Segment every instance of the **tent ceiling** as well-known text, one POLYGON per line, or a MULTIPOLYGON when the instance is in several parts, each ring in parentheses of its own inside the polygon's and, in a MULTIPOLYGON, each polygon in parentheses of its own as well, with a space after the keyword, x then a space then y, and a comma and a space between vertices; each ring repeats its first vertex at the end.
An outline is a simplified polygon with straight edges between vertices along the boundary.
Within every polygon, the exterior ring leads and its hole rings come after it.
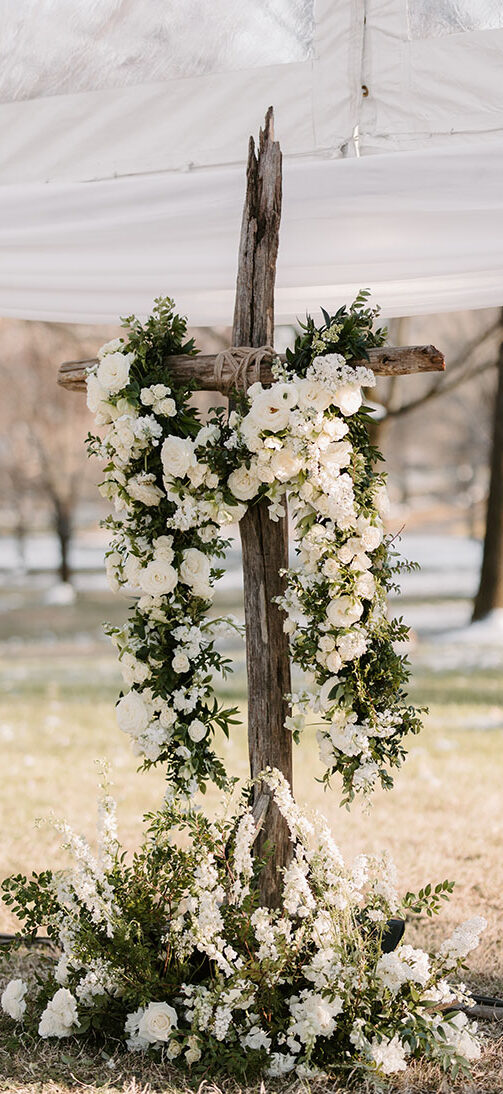
POLYGON ((500 198, 503 154, 503 6, 501 0, 263 0, 27 0, 0 0, 2 31, 0 80, 0 243, 5 261, 0 280, 0 314, 88 321, 114 318, 119 310, 145 312, 158 291, 174 292, 194 322, 225 322, 231 318, 234 271, 248 135, 257 132, 269 103, 274 105, 277 131, 285 157, 285 195, 279 271, 278 316, 286 320, 319 299, 329 305, 346 298, 361 285, 371 283, 391 314, 472 306, 503 304, 503 204, 500 198))
POLYGON ((312 54, 314 27, 313 0, 256 0, 252 3, 236 4, 235 0, 145 0, 54 0, 32 0, 16 6, 9 0, 3 0, 4 9, 0 78, 0 102, 135 86, 141 84, 262 66, 306 61, 312 54))

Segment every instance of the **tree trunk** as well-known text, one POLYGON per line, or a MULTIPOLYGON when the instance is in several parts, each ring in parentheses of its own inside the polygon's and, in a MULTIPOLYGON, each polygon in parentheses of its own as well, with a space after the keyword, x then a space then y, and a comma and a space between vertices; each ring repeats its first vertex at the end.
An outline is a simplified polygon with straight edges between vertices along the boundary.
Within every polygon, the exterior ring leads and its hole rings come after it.
POLYGON ((476 621, 482 619, 495 609, 503 608, 503 340, 499 349, 498 367, 498 377, 494 417, 491 458, 489 495, 488 500, 482 566, 479 587, 474 604, 472 620, 476 621))
POLYGON ((58 571, 61 582, 66 583, 71 582, 71 571, 69 561, 69 550, 73 532, 71 514, 68 504, 59 498, 53 498, 54 512, 54 529, 58 539, 60 552, 60 560, 58 571))
MULTIPOLYGON (((278 768, 292 785, 292 737, 284 724, 289 708, 283 696, 291 691, 288 637, 283 632, 283 615, 271 599, 284 592, 284 582, 278 571, 288 566, 288 529, 286 517, 277 522, 270 521, 267 502, 262 501, 250 508, 240 524, 243 554, 243 569, 247 651, 248 705, 248 737, 251 775, 255 778, 267 765, 278 768)), ((281 154, 279 146, 273 139, 273 116, 269 109, 260 141, 257 159, 253 140, 250 144, 247 173, 247 189, 241 232, 233 338, 234 345, 259 346, 272 343, 274 328, 274 288, 281 205, 281 154)), ((270 802, 256 845, 256 853, 262 857, 267 842, 274 851, 260 877, 261 901, 268 906, 277 906, 280 901, 282 868, 290 861, 291 851, 287 827, 275 805, 270 802)), ((256 804, 265 787, 255 787, 254 796, 256 804)))

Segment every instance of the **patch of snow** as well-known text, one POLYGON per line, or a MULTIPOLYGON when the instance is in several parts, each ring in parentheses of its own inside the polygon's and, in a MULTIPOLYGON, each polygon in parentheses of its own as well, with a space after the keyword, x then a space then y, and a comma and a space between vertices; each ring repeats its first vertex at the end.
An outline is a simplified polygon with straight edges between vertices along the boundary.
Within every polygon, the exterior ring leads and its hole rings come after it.
POLYGON ((75 601, 76 597, 76 593, 73 585, 68 582, 61 582, 48 589, 44 595, 44 601, 46 605, 63 606, 72 605, 75 601))

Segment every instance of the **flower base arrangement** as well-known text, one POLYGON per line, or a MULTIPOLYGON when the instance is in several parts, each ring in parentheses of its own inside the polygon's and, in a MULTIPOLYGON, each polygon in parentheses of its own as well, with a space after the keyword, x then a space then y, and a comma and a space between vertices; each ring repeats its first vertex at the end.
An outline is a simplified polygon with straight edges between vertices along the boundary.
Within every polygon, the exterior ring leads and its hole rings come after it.
POLYGON ((256 827, 245 794, 231 814, 212 821, 184 803, 173 803, 148 817, 147 843, 128 861, 117 841, 113 801, 106 787, 100 806, 100 841, 96 858, 82 839, 61 824, 64 843, 76 862, 69 873, 10 878, 3 882, 4 899, 26 923, 17 943, 44 928, 62 953, 51 975, 33 998, 26 999, 26 984, 12 980, 2 995, 2 1007, 13 1019, 35 1027, 43 1039, 89 1034, 122 1042, 130 1051, 163 1051, 166 1060, 205 1074, 226 1073, 249 1078, 258 1074, 307 1076, 365 1069, 387 1074, 405 1069, 410 1059, 425 1057, 457 1071, 480 1054, 474 1025, 462 1014, 448 1013, 455 996, 446 979, 477 944, 484 920, 475 918, 459 927, 434 956, 405 944, 392 953, 382 953, 382 940, 389 917, 404 912, 436 912, 453 886, 447 881, 400 901, 390 860, 360 855, 348 870, 322 816, 305 814, 294 802, 283 776, 272 770, 264 776, 289 827, 294 857, 284 876, 281 908, 271 910, 258 905, 256 880, 262 864, 251 856, 256 827), (182 830, 186 837, 182 848, 176 838, 182 830))
POLYGON ((3 898, 24 923, 15 945, 45 929, 62 954, 34 996, 20 979, 9 982, 1 997, 3 1011, 49 1038, 91 1035, 122 1043, 129 1051, 156 1051, 194 1073, 274 1076, 401 1071, 415 1058, 426 1057, 457 1072, 480 1054, 474 1025, 451 1007, 465 989, 449 987, 446 977, 461 968, 485 924, 478 917, 456 929, 435 955, 403 944, 389 954, 382 945, 392 915, 438 911, 453 885, 445 881, 399 900, 391 862, 362 855, 347 868, 321 815, 303 814, 278 770, 262 773, 291 834, 292 858, 282 877, 282 900, 277 910, 260 906, 257 881, 264 864, 252 851, 256 835, 249 786, 239 798, 213 746, 216 731, 232 732, 237 712, 221 706, 213 690, 214 674, 230 668, 216 646, 217 635, 236 623, 210 614, 227 527, 260 498, 267 498, 271 520, 282 516, 287 497, 297 537, 298 565, 287 572, 281 602, 294 663, 305 673, 305 684, 292 695, 288 726, 297 741, 307 712, 319 716, 318 740, 326 781, 341 777, 343 802, 392 784, 391 770, 403 761, 405 735, 419 731, 419 715, 406 701, 407 661, 394 648, 408 630, 386 616, 386 594, 399 567, 384 532, 385 476, 374 468, 378 454, 369 443, 362 389, 375 382, 371 370, 350 364, 384 341, 385 331, 374 329, 375 312, 361 293, 350 309, 325 318, 320 329, 309 318, 284 365, 277 360, 270 389, 255 383, 230 414, 215 409, 203 425, 190 404, 191 388, 179 388, 169 379, 169 354, 195 352, 170 300, 160 300, 145 326, 129 317, 124 337, 104 346, 88 379, 88 402, 106 435, 89 439, 90 450, 106 460, 102 492, 115 504, 107 569, 112 586, 136 596, 126 626, 108 630, 117 648, 127 690, 117 703, 117 721, 146 767, 163 762, 168 780, 163 809, 148 816, 143 848, 129 858, 118 843, 113 800, 105 783, 101 805, 98 855, 62 823, 59 828, 76 864, 70 871, 5 879, 3 898), (228 794, 222 817, 209 820, 192 802, 210 778, 228 794))

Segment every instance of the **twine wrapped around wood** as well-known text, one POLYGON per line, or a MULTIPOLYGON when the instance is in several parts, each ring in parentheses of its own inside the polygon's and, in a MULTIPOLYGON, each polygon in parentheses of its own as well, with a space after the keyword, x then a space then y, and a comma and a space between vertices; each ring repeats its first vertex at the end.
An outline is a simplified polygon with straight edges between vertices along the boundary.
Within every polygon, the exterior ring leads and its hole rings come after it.
POLYGON ((275 355, 273 347, 269 345, 258 347, 231 347, 218 353, 215 358, 214 367, 214 378, 216 390, 230 389, 234 388, 245 393, 254 382, 260 382, 261 376, 261 364, 264 359, 270 360, 275 355), (226 367, 231 373, 230 381, 224 381, 223 372, 226 367))

